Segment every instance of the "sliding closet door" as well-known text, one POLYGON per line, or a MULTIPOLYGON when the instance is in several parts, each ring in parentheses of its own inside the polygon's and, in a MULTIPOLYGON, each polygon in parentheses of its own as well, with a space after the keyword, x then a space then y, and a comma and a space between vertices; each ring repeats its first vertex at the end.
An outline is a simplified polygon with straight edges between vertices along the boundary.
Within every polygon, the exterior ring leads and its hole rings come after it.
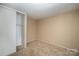
POLYGON ((10 8, 0 6, 0 56, 3 55, 8 55, 13 53, 16 52, 16 11, 12 9, 8 9, 10 8))

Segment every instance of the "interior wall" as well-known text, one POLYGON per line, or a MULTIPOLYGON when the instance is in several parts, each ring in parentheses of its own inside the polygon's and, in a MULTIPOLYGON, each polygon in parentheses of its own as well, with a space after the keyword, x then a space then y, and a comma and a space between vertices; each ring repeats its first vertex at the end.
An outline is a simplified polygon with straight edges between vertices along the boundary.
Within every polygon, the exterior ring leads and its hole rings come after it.
POLYGON ((12 9, 6 7, 0 6, 0 57, 1 55, 5 56, 3 55, 8 55, 13 53, 16 52, 16 11, 12 9))
POLYGON ((59 46, 63 46, 68 48, 77 49, 79 50, 79 11, 75 11, 71 12, 62 14, 52 17, 45 19, 38 20, 37 23, 38 24, 37 27, 38 27, 37 29, 37 33, 38 37, 37 35, 38 40, 40 40, 46 42, 50 44, 53 44, 59 46))
POLYGON ((36 32, 37 30, 36 25, 36 21, 31 18, 27 17, 27 42, 30 42, 36 40, 36 32))

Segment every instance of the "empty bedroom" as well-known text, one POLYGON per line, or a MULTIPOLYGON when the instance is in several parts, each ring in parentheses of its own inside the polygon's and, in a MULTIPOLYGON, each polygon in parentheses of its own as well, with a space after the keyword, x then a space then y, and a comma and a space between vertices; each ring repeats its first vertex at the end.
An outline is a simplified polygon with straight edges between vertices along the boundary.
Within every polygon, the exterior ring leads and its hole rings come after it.
POLYGON ((0 56, 79 56, 79 3, 0 3, 0 56))

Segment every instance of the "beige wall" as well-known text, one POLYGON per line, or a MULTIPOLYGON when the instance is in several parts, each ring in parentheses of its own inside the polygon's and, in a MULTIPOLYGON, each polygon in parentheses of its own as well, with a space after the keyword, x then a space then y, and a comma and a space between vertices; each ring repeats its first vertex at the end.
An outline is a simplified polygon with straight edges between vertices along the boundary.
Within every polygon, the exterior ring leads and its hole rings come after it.
POLYGON ((76 11, 72 12, 66 13, 53 17, 48 18, 46 19, 40 20, 36 23, 38 23, 37 30, 38 38, 37 36, 38 40, 40 40, 46 42, 48 42, 50 44, 54 44, 59 46, 63 46, 68 48, 79 49, 79 11, 76 11))
POLYGON ((30 42, 36 40, 36 21, 31 18, 27 17, 27 42, 30 42))

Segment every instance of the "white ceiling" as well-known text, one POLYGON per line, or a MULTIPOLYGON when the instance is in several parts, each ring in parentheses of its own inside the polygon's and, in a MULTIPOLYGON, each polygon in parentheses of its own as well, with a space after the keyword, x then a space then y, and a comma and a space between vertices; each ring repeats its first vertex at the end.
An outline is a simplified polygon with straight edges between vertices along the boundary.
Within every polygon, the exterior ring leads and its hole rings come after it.
POLYGON ((9 7, 14 8, 20 11, 28 14, 31 18, 36 19, 40 19, 48 17, 53 16, 57 14, 69 11, 76 9, 79 9, 79 4, 77 3, 46 3, 42 4, 44 3, 39 4, 35 3, 36 4, 32 3, 4 3, 1 5, 5 5, 9 7))

